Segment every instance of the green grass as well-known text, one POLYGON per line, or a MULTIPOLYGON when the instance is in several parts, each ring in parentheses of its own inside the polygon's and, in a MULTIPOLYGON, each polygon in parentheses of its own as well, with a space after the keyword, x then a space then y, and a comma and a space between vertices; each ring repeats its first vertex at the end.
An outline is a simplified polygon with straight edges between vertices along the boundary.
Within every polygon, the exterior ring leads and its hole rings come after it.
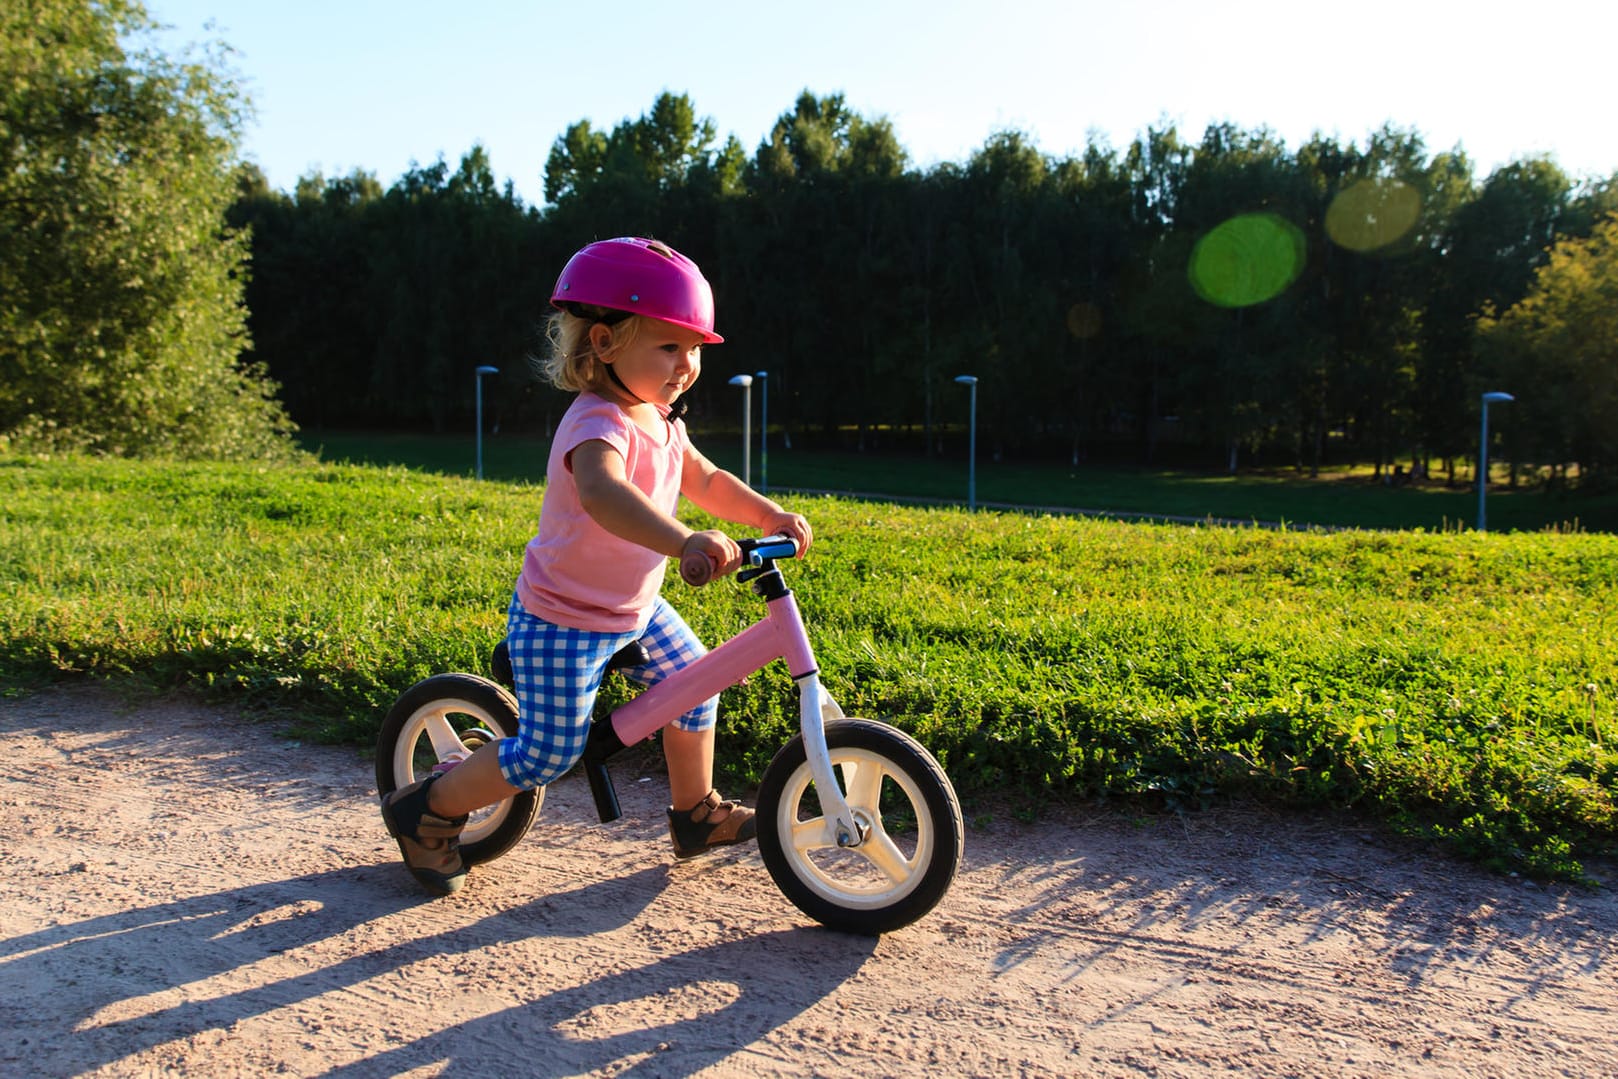
MULTIPOLYGON (((1618 730, 1612 701, 1618 690, 1618 537, 1596 534, 1264 530, 1129 523, 1061 516, 979 513, 805 496, 786 500, 813 520, 819 540, 808 561, 789 567, 829 687, 848 712, 890 719, 932 748, 966 797, 1010 792, 1029 804, 1078 799, 1139 799, 1190 810, 1228 796, 1359 808, 1495 867, 1566 878, 1618 843, 1618 730)), ((302 736, 368 745, 390 701, 418 678, 443 670, 484 671, 543 492, 535 486, 321 462, 277 467, 0 458, 0 687, 17 694, 67 678, 94 678, 141 693, 184 687, 293 718, 302 736)), ((779 664, 725 695, 719 756, 741 781, 755 778, 794 724, 790 682, 779 664)), ((671 580, 668 592, 705 640, 720 641, 753 618, 758 600, 732 581, 693 591, 671 580)))
MULTIPOLYGON (((979 503, 1147 516, 1170 519, 1284 522, 1290 525, 1405 530, 1449 530, 1476 525, 1478 502, 1476 484, 1446 488, 1441 482, 1395 488, 1377 482, 1368 468, 1337 468, 1314 480, 1291 470, 1230 474, 1083 466, 1005 464, 980 459, 975 480, 979 503)), ((771 488, 892 496, 941 503, 964 503, 967 492, 966 460, 788 450, 777 444, 768 452, 766 477, 771 488)), ((1583 495, 1505 487, 1502 468, 1487 498, 1488 527, 1494 532, 1547 529, 1618 532, 1618 495, 1583 495)), ((448 475, 469 476, 474 472, 475 448, 471 437, 327 434, 303 436, 304 446, 329 461, 401 466, 448 475)), ((488 479, 542 483, 549 443, 540 439, 492 437, 484 441, 484 475, 488 479)), ((717 463, 740 474, 742 467, 738 433, 697 433, 698 445, 717 463)), ((755 445, 751 464, 755 483, 761 478, 761 462, 755 445)))

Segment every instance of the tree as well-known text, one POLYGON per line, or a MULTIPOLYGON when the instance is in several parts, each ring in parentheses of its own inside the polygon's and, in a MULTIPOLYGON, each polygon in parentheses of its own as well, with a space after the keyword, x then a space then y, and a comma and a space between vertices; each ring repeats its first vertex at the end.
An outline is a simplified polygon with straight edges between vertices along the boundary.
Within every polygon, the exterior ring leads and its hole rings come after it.
POLYGON ((553 144, 547 159, 545 174, 544 192, 547 202, 558 203, 570 196, 580 195, 588 191, 603 169, 607 160, 608 136, 594 129, 587 119, 573 124, 553 144))
POLYGON ((362 411, 371 385, 368 361, 378 339, 377 317, 367 285, 377 258, 376 209, 384 192, 375 177, 360 170, 329 181, 316 172, 298 179, 293 197, 271 191, 250 165, 238 173, 239 199, 229 212, 232 224, 250 231, 253 241, 253 272, 246 291, 253 356, 282 387, 281 401, 302 429, 325 429, 335 424, 373 424, 382 417, 362 411))
POLYGON ((1478 321, 1479 346, 1486 368, 1501 386, 1511 386, 1517 394, 1506 433, 1514 449, 1513 457, 1551 466, 1560 473, 1565 465, 1578 463, 1583 480, 1611 486, 1618 461, 1618 213, 1598 224, 1588 238, 1563 241, 1550 249, 1547 262, 1536 273, 1525 297, 1503 314, 1490 313, 1478 321))
POLYGON ((1582 181, 1577 187, 1570 202, 1558 223, 1559 234, 1575 238, 1588 236, 1596 224, 1613 212, 1618 212, 1618 172, 1607 177, 1582 181))
POLYGON ((1386 125, 1371 135, 1362 153, 1356 155, 1349 182, 1335 191, 1323 217, 1330 261, 1320 305, 1335 344, 1337 402, 1359 454, 1370 450, 1379 474, 1408 440, 1409 410, 1417 375, 1414 359, 1424 293, 1431 276, 1418 259, 1432 222, 1421 219, 1419 194, 1428 184, 1428 157, 1420 135, 1386 125))
POLYGON ((562 230, 574 232, 582 242, 599 236, 605 220, 616 233, 667 236, 681 231, 691 186, 715 195, 736 185, 741 166, 741 148, 733 139, 716 150, 717 128, 710 118, 699 118, 690 97, 663 92, 642 117, 621 121, 609 134, 596 131, 587 120, 576 123, 553 143, 545 169, 545 196, 553 205, 551 215, 562 230))
POLYGON ((1241 448, 1260 445, 1277 425, 1277 387, 1285 384, 1284 374, 1297 363, 1296 281, 1303 269, 1306 244, 1296 222, 1308 211, 1307 181, 1281 142, 1266 130, 1245 134, 1227 123, 1208 126, 1181 182, 1174 225, 1181 234, 1195 237, 1185 274, 1201 302, 1182 301, 1192 312, 1194 336, 1185 346, 1177 379, 1178 413, 1206 441, 1219 445, 1229 470, 1236 470, 1241 448))
MULTIPOLYGON (((1472 449, 1474 418, 1462 404, 1471 397, 1469 375, 1477 372, 1478 360, 1472 353, 1474 319, 1484 309, 1507 310, 1524 296, 1557 233, 1573 185, 1550 159, 1530 158, 1498 168, 1476 192, 1463 190, 1453 162, 1435 162, 1434 181, 1448 179, 1450 210, 1434 222, 1430 237, 1442 249, 1441 263, 1428 274, 1417 404, 1424 446, 1442 455, 1452 472, 1455 457, 1472 449)), ((1441 204, 1444 185, 1435 181, 1431 201, 1441 204)))
POLYGON ((1456 241, 1457 224, 1464 219, 1462 211, 1478 197, 1470 162, 1463 153, 1439 153, 1430 164, 1420 188, 1423 192, 1420 263, 1428 278, 1423 290, 1421 346, 1412 398, 1416 435, 1416 464, 1425 472, 1430 454, 1438 455, 1453 483, 1455 459, 1476 441, 1473 425, 1466 409, 1457 406, 1468 372, 1474 367, 1473 323, 1480 306, 1477 281, 1485 272, 1467 253, 1468 244, 1456 241))
MULTIPOLYGON (((863 118, 848 108, 839 94, 820 99, 806 90, 797 97, 793 111, 781 115, 743 172, 741 190, 728 200, 722 218, 723 255, 714 259, 715 287, 729 345, 715 352, 714 376, 723 376, 731 363, 746 371, 769 364, 772 421, 798 433, 815 426, 828 434, 853 425, 863 447, 879 413, 893 413, 889 385, 871 386, 893 355, 885 322, 870 315, 872 298, 894 295, 892 248, 899 222, 893 199, 905 161, 888 120, 863 118), (856 313, 828 318, 831 312, 856 313)), ((891 320, 892 306, 881 308, 891 320)))
POLYGON ((476 143, 452 170, 442 156, 429 166, 413 165, 385 194, 374 176, 360 171, 328 180, 316 172, 299 179, 293 199, 271 191, 249 170, 242 171, 232 219, 253 230, 255 271, 248 290, 256 358, 285 386, 285 407, 304 428, 424 426, 442 432, 470 419, 475 366, 490 364, 500 369, 492 399, 494 423, 513 419, 532 399, 528 357, 537 350, 546 292, 559 259, 534 254, 535 221, 509 183, 497 184, 485 149, 476 143))
MULTIPOLYGON (((467 413, 473 384, 470 374, 480 363, 497 366, 504 385, 522 385, 527 356, 536 348, 542 286, 551 284, 549 263, 542 269, 524 253, 529 218, 509 185, 498 192, 484 148, 475 144, 452 173, 442 158, 430 166, 413 168, 375 205, 369 235, 370 270, 364 294, 374 330, 367 404, 377 414, 395 422, 427 423, 438 433, 467 413)), ((505 394, 496 394, 496 409, 503 408, 505 394)))
POLYGON ((247 237, 224 226, 224 213, 236 191, 232 170, 245 103, 226 73, 220 51, 174 60, 138 44, 154 28, 139 0, 13 0, 0 15, 0 397, 0 444, 123 454, 241 457, 290 452, 289 424, 262 369, 238 362, 246 340, 243 295, 247 237))
POLYGON ((1174 231, 1192 151, 1172 125, 1165 130, 1151 129, 1132 143, 1123 160, 1131 191, 1129 218, 1129 253, 1120 272, 1126 298, 1120 315, 1129 341, 1120 350, 1120 363, 1127 366, 1125 398, 1119 411, 1133 417, 1144 460, 1151 464, 1157 449, 1158 422, 1167 412, 1164 398, 1170 356, 1189 334, 1185 323, 1191 298, 1184 271, 1190 248, 1185 236, 1174 231))

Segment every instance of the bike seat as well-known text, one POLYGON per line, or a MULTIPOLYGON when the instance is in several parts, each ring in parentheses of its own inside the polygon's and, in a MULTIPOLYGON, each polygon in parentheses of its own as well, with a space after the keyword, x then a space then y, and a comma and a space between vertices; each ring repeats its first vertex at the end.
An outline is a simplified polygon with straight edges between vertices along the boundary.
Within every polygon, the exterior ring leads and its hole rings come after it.
MULTIPOLYGON (((609 660, 606 668, 607 672, 647 665, 651 660, 649 652, 641 641, 636 640, 620 648, 609 660)), ((514 685, 514 676, 507 642, 503 640, 495 646, 491 658, 491 669, 494 680, 509 687, 514 685)))
POLYGON ((622 647, 610 658, 606 668, 608 672, 647 665, 651 662, 651 657, 647 649, 642 641, 636 640, 622 647))

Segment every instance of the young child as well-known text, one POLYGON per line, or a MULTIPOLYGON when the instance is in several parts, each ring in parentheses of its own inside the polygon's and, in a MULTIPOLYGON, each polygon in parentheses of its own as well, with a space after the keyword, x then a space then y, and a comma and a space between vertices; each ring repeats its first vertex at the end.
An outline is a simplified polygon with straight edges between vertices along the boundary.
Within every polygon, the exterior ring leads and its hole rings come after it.
MULTIPOLYGON (((551 449, 538 533, 528 545, 508 617, 508 644, 521 712, 518 736, 485 745, 454 769, 405 786, 382 799, 382 815, 414 877, 437 895, 457 892, 466 876, 457 841, 469 812, 561 777, 583 754, 596 695, 608 661, 622 646, 641 639, 651 655, 649 664, 625 673, 650 685, 701 656, 705 649, 660 592, 668 558, 700 550, 722 575, 740 566, 736 543, 719 531, 693 532, 673 516, 681 494, 715 517, 796 539, 801 554, 813 540, 809 524, 717 467, 690 443, 682 420, 683 396, 700 375, 702 346, 717 343, 711 287, 694 262, 662 243, 632 237, 589 244, 568 260, 552 293, 551 350, 544 372, 555 385, 578 394, 558 427, 551 449)), ((683 858, 755 836, 754 813, 711 788, 717 697, 671 723, 661 734, 672 796, 667 818, 676 854, 683 858)))

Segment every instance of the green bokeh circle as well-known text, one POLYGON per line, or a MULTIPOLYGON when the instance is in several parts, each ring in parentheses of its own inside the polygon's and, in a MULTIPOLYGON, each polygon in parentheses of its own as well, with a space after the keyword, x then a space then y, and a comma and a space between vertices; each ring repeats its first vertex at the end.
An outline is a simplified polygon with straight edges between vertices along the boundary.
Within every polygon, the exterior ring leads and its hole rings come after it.
POLYGON ((1299 228, 1278 215, 1268 212, 1243 214, 1227 220, 1203 236, 1193 249, 1188 270, 1189 280, 1199 296, 1210 303, 1229 308, 1245 307, 1265 302, 1282 293, 1300 274, 1305 263, 1306 242, 1299 228))

